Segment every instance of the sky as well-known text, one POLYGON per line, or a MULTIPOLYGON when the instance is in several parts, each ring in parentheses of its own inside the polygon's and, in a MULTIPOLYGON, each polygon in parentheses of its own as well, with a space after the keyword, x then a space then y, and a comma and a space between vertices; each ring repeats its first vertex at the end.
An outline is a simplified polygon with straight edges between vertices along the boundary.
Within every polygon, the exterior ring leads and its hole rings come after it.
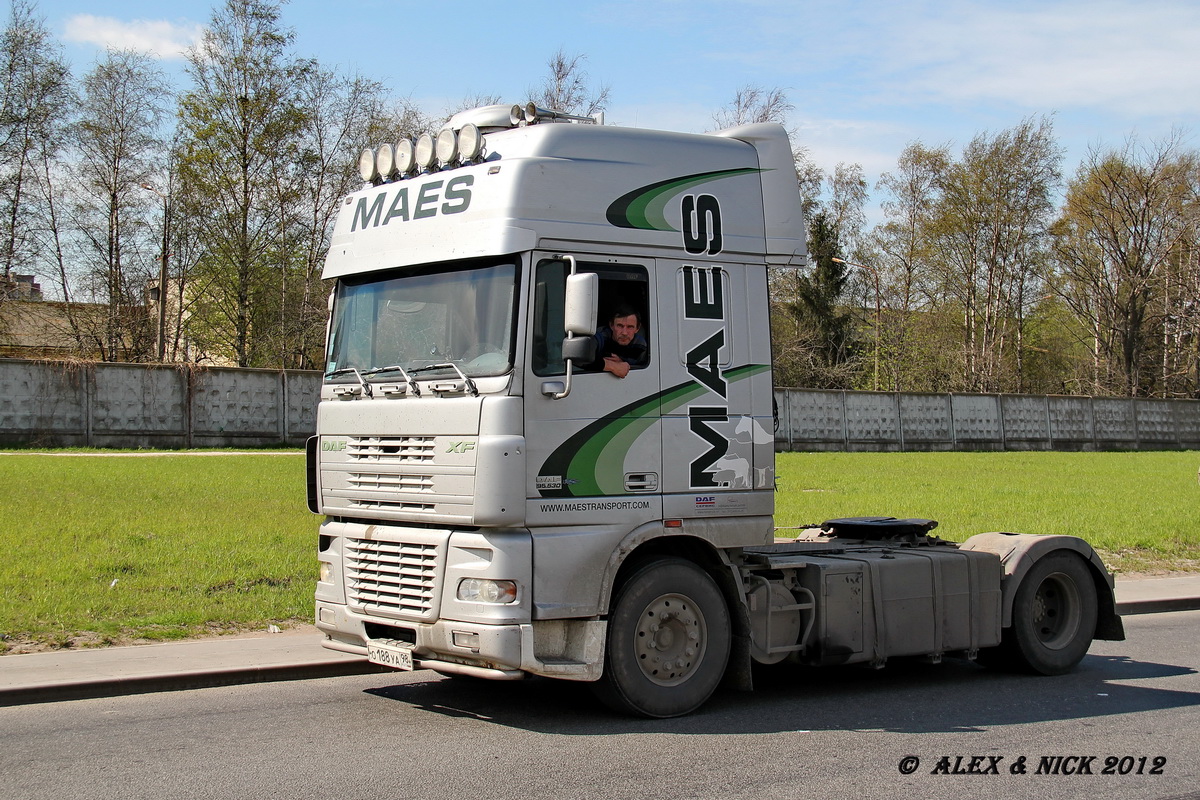
MULTIPOLYGON (((1064 175, 1069 178, 1090 149, 1121 148, 1131 135, 1148 144, 1181 130, 1191 148, 1200 146, 1200 5, 1196 0, 694 0, 526 0, 405 3, 394 0, 295 0, 282 6, 281 23, 294 32, 296 54, 316 58, 323 66, 374 78, 429 112, 455 107, 472 95, 498 95, 506 102, 526 102, 555 51, 584 56, 591 83, 610 87, 607 123, 695 132, 714 129, 713 115, 746 86, 784 90, 793 106, 787 124, 818 165, 828 171, 841 162, 862 164, 872 188, 910 142, 949 146, 956 155, 975 135, 1000 132, 1032 117, 1050 116, 1058 142, 1065 148, 1064 175)), ((38 11, 63 47, 78 77, 110 46, 152 50, 183 86, 181 52, 195 41, 213 13, 214 0, 39 0, 38 11)))

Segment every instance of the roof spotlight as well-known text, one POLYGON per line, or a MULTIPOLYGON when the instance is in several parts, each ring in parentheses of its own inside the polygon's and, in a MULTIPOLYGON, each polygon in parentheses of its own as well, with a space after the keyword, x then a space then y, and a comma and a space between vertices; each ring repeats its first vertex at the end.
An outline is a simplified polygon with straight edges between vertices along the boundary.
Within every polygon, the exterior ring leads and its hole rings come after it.
POLYGON ((472 162, 481 155, 483 143, 483 138, 477 125, 473 123, 466 123, 458 133, 458 146, 460 159, 464 162, 472 162))
POLYGON ((456 134, 452 129, 446 128, 439 132, 436 139, 436 153, 438 161, 443 165, 448 165, 454 163, 458 155, 458 140, 456 134))
POLYGON ((414 151, 416 164, 421 168, 427 170, 434 166, 436 156, 434 139, 430 133, 424 133, 417 140, 414 151))
POLYGON ((373 182, 378 176, 376 165, 375 153, 372 148, 367 148, 360 154, 359 163, 359 169, 360 175, 364 181, 373 182))
POLYGON ((405 175, 412 172, 416 164, 413 144, 411 140, 403 139, 394 144, 394 155, 396 170, 401 175, 405 175))
POLYGON ((395 167, 394 151, 392 145, 386 143, 379 146, 376 152, 375 157, 376 166, 379 176, 386 179, 392 177, 394 173, 395 167))

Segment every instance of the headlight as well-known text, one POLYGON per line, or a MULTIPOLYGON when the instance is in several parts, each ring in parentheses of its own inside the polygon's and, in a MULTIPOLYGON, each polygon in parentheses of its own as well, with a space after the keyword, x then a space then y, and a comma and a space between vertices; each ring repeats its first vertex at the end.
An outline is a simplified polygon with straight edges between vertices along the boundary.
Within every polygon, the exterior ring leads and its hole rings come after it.
POLYGON ((327 562, 319 562, 319 581, 322 582, 327 583, 331 582, 333 570, 331 565, 327 562))
POLYGON ((460 601, 499 604, 507 604, 515 601, 517 596, 517 586, 515 581, 467 578, 460 581, 457 593, 457 597, 460 601))

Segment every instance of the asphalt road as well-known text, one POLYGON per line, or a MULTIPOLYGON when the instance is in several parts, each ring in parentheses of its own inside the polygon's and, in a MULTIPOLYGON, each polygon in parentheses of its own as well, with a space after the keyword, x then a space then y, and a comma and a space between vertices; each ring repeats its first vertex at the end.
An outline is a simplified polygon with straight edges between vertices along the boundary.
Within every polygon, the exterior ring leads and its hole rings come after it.
POLYGON ((870 798, 1160 798, 1200 799, 1200 611, 1127 617, 1128 642, 1098 642, 1076 672, 1056 679, 1009 675, 952 660, 939 665, 893 662, 882 672, 859 668, 794 670, 769 676, 754 694, 722 693, 696 715, 665 722, 616 717, 594 701, 585 686, 540 680, 501 684, 416 672, 254 685, 0 708, 0 798, 371 798, 473 800, 537 798, 870 798))

